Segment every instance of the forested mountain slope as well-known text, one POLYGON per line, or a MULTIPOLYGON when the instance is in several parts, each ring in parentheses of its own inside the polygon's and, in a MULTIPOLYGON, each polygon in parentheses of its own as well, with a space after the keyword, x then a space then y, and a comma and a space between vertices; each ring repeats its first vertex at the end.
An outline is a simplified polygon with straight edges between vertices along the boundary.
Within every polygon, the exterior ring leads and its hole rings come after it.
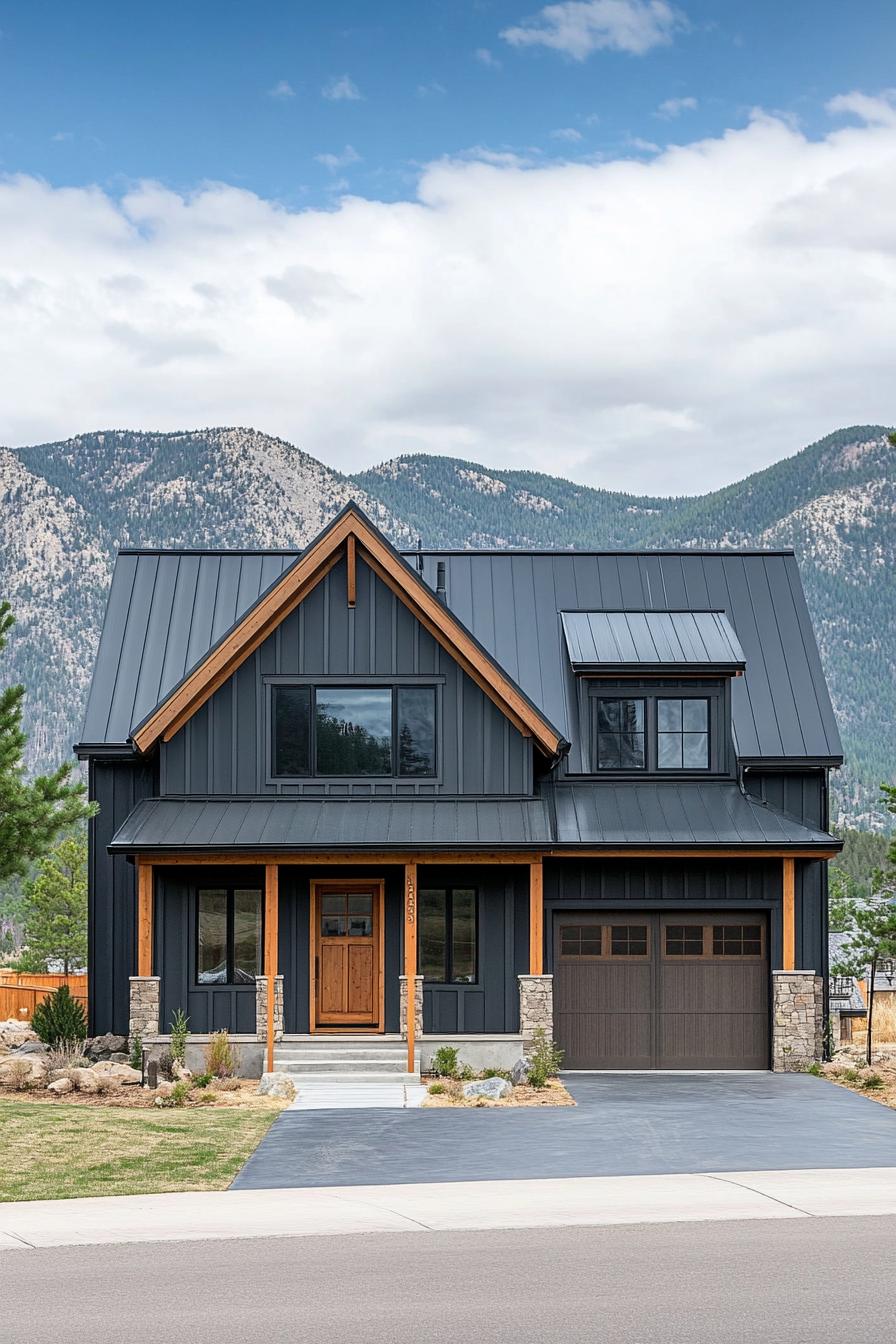
POLYGON ((598 490, 538 473, 494 471, 472 462, 418 455, 399 458, 351 478, 335 472, 290 444, 249 429, 213 429, 161 434, 121 431, 87 434, 59 443, 0 451, 0 593, 12 601, 19 622, 5 659, 4 680, 23 679, 28 687, 29 764, 49 767, 67 754, 76 738, 115 549, 132 545, 302 547, 349 498, 355 498, 397 544, 464 547, 616 547, 794 545, 798 554, 847 750, 847 766, 836 785, 840 814, 854 824, 880 824, 876 798, 878 780, 893 777, 896 758, 896 592, 893 579, 896 542, 896 454, 880 425, 841 430, 788 459, 723 490, 701 497, 656 499, 598 490))

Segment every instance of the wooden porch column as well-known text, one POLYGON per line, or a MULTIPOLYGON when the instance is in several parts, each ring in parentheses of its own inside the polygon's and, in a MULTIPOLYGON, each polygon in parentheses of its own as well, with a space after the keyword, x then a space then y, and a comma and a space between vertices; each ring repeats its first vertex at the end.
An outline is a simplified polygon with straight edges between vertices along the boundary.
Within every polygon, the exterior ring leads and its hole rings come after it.
POLYGON ((148 977, 153 975, 153 894, 154 880, 153 865, 142 860, 137 861, 137 892, 138 898, 137 921, 137 974, 141 977, 148 977))
POLYGON ((267 1057, 266 1070, 271 1073, 274 1069, 275 1003, 278 951, 279 873, 278 864, 265 864, 265 922, 264 971, 267 981, 267 1057))
POLYGON ((795 970, 795 859, 786 856, 783 860, 783 900, 782 904, 783 936, 782 961, 784 970, 795 970))
POLYGON ((541 856, 530 861, 529 869, 530 877, 530 936, 529 975, 543 975, 543 867, 541 856))
POLYGON ((416 981, 417 967, 417 862, 407 862, 405 867, 404 934, 404 971, 405 979, 407 1035, 407 1073, 415 1074, 416 981))

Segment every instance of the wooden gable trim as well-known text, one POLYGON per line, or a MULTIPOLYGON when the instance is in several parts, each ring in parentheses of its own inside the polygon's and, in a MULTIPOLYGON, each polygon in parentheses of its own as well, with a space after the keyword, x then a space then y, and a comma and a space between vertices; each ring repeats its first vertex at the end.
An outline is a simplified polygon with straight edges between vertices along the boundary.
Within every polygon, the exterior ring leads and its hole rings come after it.
POLYGON ((319 538, 247 614, 135 731, 132 738, 139 751, 146 752, 159 740, 169 741, 178 731, 301 602, 346 553, 349 567, 349 599, 354 596, 352 579, 359 549, 370 567, 522 733, 533 738, 546 755, 555 756, 565 746, 563 739, 465 630, 448 609, 407 566, 359 513, 350 508, 319 538))

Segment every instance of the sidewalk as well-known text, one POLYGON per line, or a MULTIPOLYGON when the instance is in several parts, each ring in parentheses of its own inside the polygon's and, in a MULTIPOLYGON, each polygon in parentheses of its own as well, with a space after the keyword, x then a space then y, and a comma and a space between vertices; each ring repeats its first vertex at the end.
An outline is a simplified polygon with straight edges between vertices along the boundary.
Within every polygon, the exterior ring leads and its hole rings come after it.
POLYGON ((896 1214, 896 1167, 841 1170, 768 1171, 715 1174, 607 1177, 522 1181, 484 1181, 412 1185, 228 1191, 0 1204, 0 1250, 73 1245, 345 1234, 365 1232, 475 1230, 751 1219, 791 1219, 835 1216, 896 1214))

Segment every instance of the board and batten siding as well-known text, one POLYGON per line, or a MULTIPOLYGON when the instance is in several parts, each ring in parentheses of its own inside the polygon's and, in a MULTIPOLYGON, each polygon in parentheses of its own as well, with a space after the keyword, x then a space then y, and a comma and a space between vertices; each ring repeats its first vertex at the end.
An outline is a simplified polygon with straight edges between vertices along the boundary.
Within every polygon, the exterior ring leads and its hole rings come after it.
POLYGON ((532 789, 532 746, 388 588, 362 561, 357 564, 357 606, 349 609, 346 598, 346 567, 343 559, 161 750, 161 790, 164 794, 313 796, 328 795, 527 794, 532 789), (436 779, 353 780, 309 778, 294 782, 270 781, 266 677, 432 678, 438 686, 439 717, 436 779))
POLYGON ((91 1036, 109 1032, 127 1036, 129 1029, 129 976, 136 974, 136 875, 134 865, 124 855, 110 855, 106 849, 114 834, 140 800, 156 794, 155 764, 137 760, 106 761, 94 758, 89 765, 89 797, 99 804, 99 811, 88 822, 88 1032, 91 1036))

